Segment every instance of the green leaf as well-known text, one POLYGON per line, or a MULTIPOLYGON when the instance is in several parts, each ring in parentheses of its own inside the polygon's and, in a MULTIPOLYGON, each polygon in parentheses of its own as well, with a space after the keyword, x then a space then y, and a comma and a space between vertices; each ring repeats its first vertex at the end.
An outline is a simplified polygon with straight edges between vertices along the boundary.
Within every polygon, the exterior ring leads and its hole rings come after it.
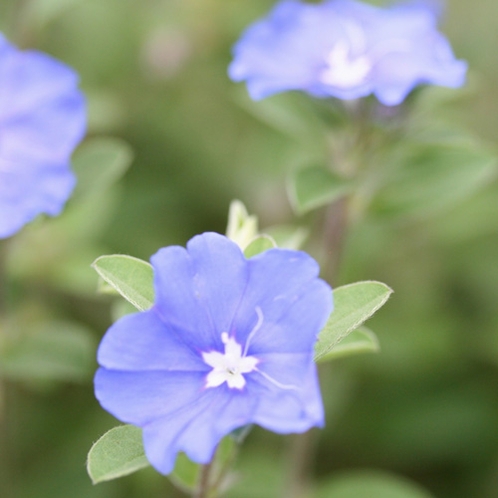
POLYGON ((150 465, 145 455, 143 446, 141 429, 132 425, 123 425, 114 428, 107 432, 93 445, 88 454, 87 463, 87 471, 91 479, 94 484, 118 478, 132 473, 150 465))
POLYGON ((329 204, 351 191, 352 182, 340 177, 324 167, 317 166, 313 166, 296 170, 288 181, 288 188, 290 200, 296 212, 300 214, 303 214, 312 210, 329 204))
POLYGON ((200 472, 200 465, 191 461, 184 453, 180 452, 177 456, 174 469, 168 476, 168 477, 176 487, 184 491, 185 493, 190 494, 195 489, 200 472))
POLYGON ((403 477, 385 472, 377 471, 362 470, 356 471, 345 472, 335 477, 330 478, 329 481, 320 486, 313 498, 432 498, 431 494, 417 484, 403 477))
POLYGON ((372 281, 365 281, 351 284, 336 288, 333 292, 334 300, 334 310, 331 314, 325 326, 322 330, 319 335, 318 341, 315 346, 315 361, 318 362, 326 355, 344 338, 350 333, 361 325, 376 312, 379 308, 383 306, 390 296, 393 291, 386 285, 380 282, 372 281))
POLYGON ((101 277, 98 278, 97 288, 97 292, 101 294, 116 295, 120 295, 120 294, 116 289, 115 287, 111 285, 101 277))
POLYGON ((414 144, 403 148, 399 154, 391 160, 395 164, 387 176, 387 183, 379 192, 372 206, 373 211, 385 216, 410 216, 415 217, 426 216, 454 206, 486 184, 498 174, 497 157, 478 144, 474 144, 469 140, 461 137, 444 143, 430 144, 414 144))
POLYGON ((133 159, 133 154, 132 150, 128 144, 120 139, 112 138, 95 138, 84 143, 76 152, 73 161, 73 168, 78 180, 72 199, 77 201, 82 197, 99 193, 113 185, 126 171, 130 165, 133 159))
POLYGON ((138 309, 142 311, 152 307, 154 300, 153 275, 153 271, 152 267, 149 263, 134 257, 123 255, 100 256, 92 265, 101 278, 138 309))
POLYGON ((309 234, 309 230, 303 227, 288 225, 276 225, 264 230, 276 243, 277 247, 297 250, 301 249, 309 234))
POLYGON ((276 242, 270 236, 266 235, 260 235, 253 240, 249 244, 244 251, 245 258, 250 258, 263 252, 269 249, 277 247, 276 242))
POLYGON ((137 308, 129 302, 123 299, 114 300, 111 305, 111 318, 113 322, 117 321, 117 320, 126 315, 136 313, 137 308))
POLYGON ((228 224, 226 234, 228 238, 238 244, 243 251, 258 234, 258 220, 256 216, 248 214, 247 209, 241 201, 235 200, 231 202, 229 209, 228 224))
POLYGON ((363 326, 361 326, 342 339, 330 352, 320 358, 319 363, 357 354, 378 352, 380 348, 377 336, 369 329, 363 326))

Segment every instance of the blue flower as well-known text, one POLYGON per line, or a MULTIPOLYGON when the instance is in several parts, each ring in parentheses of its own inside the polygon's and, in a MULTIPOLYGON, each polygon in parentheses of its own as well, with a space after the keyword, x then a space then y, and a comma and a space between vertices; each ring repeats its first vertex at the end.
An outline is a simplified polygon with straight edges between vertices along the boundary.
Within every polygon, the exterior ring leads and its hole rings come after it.
POLYGON ((290 90, 302 90, 318 98, 333 97, 346 100, 364 97, 372 93, 385 105, 399 105, 414 87, 420 84, 431 84, 457 88, 465 82, 466 62, 455 60, 449 42, 437 30, 436 14, 425 5, 399 5, 383 9, 350 0, 330 0, 320 4, 306 4, 291 0, 285 0, 276 6, 269 16, 248 28, 234 48, 234 58, 229 68, 229 76, 235 81, 246 81, 251 98, 258 100, 273 94, 290 90))
POLYGON ((76 180, 70 169, 69 159, 73 150, 83 136, 86 124, 85 105, 82 93, 77 89, 78 77, 70 68, 45 54, 33 50, 21 51, 11 44, 0 33, 0 239, 8 237, 20 230, 24 225, 42 213, 53 215, 59 214, 71 193, 76 180))
POLYGON ((155 303, 150 310, 123 317, 108 330, 98 350, 99 369, 95 378, 96 395, 102 406, 121 421, 142 427, 146 456, 156 469, 165 474, 172 471, 177 452, 183 451, 196 463, 209 463, 219 439, 238 428, 253 423, 278 433, 303 432, 313 426, 323 426, 323 410, 313 356, 314 344, 332 309, 332 296, 330 287, 318 277, 318 265, 311 257, 300 251, 273 249, 247 260, 237 245, 226 237, 213 233, 207 233, 190 239, 186 249, 174 246, 161 249, 151 259, 154 270, 155 303))

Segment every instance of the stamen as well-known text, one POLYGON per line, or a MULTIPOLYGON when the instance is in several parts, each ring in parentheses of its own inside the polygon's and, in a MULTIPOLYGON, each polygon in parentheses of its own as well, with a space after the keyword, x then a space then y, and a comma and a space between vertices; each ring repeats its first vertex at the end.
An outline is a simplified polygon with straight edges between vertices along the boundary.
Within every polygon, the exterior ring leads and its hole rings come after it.
POLYGON ((264 318, 263 315, 261 308, 258 306, 256 306, 255 310, 258 317, 258 320, 256 324, 249 334, 247 338, 246 343, 244 349, 243 356, 245 357, 247 353, 250 343, 250 342, 255 334, 260 328, 263 323, 264 318))
POLYGON ((202 355, 204 362, 213 368, 206 377, 206 388, 217 387, 226 382, 229 388, 242 389, 246 383, 244 375, 251 372, 256 371, 262 375, 267 380, 278 388, 286 390, 298 390, 297 386, 282 384, 266 373, 258 369, 256 365, 259 363, 259 359, 253 356, 247 356, 251 340, 260 329, 264 321, 264 317, 260 307, 256 307, 255 310, 258 318, 255 325, 249 334, 246 341, 243 353, 241 345, 232 337, 226 332, 221 332, 221 340, 224 345, 224 353, 217 351, 203 352, 202 355))
POLYGON ((271 376, 257 368, 254 369, 259 373, 266 379, 277 387, 286 390, 298 390, 298 387, 293 385, 289 385, 283 384, 272 378, 271 376))

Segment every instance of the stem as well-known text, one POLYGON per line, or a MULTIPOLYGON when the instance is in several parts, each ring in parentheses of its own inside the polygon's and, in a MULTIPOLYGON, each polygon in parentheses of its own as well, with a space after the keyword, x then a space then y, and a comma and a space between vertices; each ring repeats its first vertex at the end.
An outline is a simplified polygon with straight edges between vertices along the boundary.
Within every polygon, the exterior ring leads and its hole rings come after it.
MULTIPOLYGON (((14 487, 14 480, 12 476, 11 448, 9 442, 9 434, 7 406, 7 381, 0 373, 0 480, 2 491, 2 498, 12 498, 15 496, 14 487)), ((6 312, 6 301, 7 299, 6 286, 5 265, 7 253, 7 241, 0 241, 0 348, 4 347, 5 333, 5 327, 7 327, 6 312)), ((2 352, 0 349, 0 356, 2 352)))
POLYGON ((31 0, 15 0, 14 5, 11 10, 8 34, 9 39, 17 45, 22 48, 30 45, 30 42, 33 35, 29 27, 30 9, 31 0))
POLYGON ((8 421, 6 416, 7 400, 7 386, 4 379, 0 379, 0 480, 2 492, 2 498, 15 498, 14 481, 12 473, 12 467, 11 454, 12 448, 10 447, 8 421))
POLYGON ((213 460, 208 464, 202 465, 198 487, 194 493, 192 498, 208 498, 210 490, 210 480, 211 472, 214 459, 213 456, 213 460))
MULTIPOLYGON (((322 236, 323 258, 322 271, 323 277, 331 283, 335 283, 338 271, 348 225, 348 198, 344 197, 329 206, 326 211, 324 219, 322 236)), ((304 433, 295 435, 290 449, 288 481, 284 496, 286 498, 302 498, 310 495, 310 475, 313 465, 317 436, 317 431, 311 430, 304 433)))
POLYGON ((336 284, 336 281, 348 226, 348 197, 343 197, 332 204, 326 209, 323 226, 322 241, 322 247, 324 252, 323 257, 322 273, 324 278, 332 284, 336 284))
MULTIPOLYGON (((350 197, 346 196, 329 205, 325 212, 320 235, 322 256, 322 277, 335 286, 339 270, 343 248, 351 220, 350 211, 350 197)), ((346 107, 353 126, 346 148, 335 158, 338 169, 352 178, 357 177, 369 159, 374 147, 370 127, 370 110, 367 103, 362 99, 346 107)), ((317 432, 312 430, 305 433, 296 435, 291 446, 287 489, 285 491, 285 498, 302 498, 310 495, 310 472, 313 466, 317 432)))
POLYGON ((223 464, 219 470, 217 470, 216 474, 214 481, 212 485, 212 489, 216 492, 220 489, 228 472, 232 467, 236 458, 238 451, 238 444, 232 451, 230 455, 223 464))
POLYGON ((312 466, 317 434, 315 430, 310 430, 304 433, 295 435, 292 440, 291 446, 289 451, 290 455, 290 459, 288 473, 289 478, 283 497, 288 498, 300 498, 306 496, 310 486, 309 477, 312 466))
POLYGON ((211 475, 219 446, 217 446, 214 451, 213 455, 210 462, 201 466, 201 468, 198 485, 196 489, 193 494, 193 498, 202 498, 215 497, 210 493, 216 488, 211 484, 212 476, 211 475))

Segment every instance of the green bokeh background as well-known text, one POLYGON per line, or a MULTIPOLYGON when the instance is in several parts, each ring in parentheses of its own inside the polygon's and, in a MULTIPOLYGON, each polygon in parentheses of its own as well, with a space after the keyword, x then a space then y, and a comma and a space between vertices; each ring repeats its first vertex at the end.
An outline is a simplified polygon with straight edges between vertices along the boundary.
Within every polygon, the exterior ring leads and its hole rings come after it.
MULTIPOLYGON (((9 288, 8 302, 21 328, 42 318, 46 322, 64 322, 90 331, 92 352, 111 321, 113 299, 95 294, 97 279, 89 264, 100 254, 123 253, 146 259, 161 246, 185 243, 192 235, 205 231, 224 232, 229 201, 238 197, 259 217, 261 227, 295 221, 285 190, 285 174, 302 148, 314 146, 312 136, 299 140, 258 118, 258 104, 250 102, 242 85, 234 85, 226 76, 231 47, 245 26, 268 11, 274 2, 257 0, 1 0, 0 28, 21 46, 39 48, 68 63, 79 72, 89 107, 89 136, 117 136, 128 142, 136 155, 132 167, 108 194, 109 202, 98 204, 88 213, 91 235, 78 240, 78 226, 46 241, 42 234, 32 242, 24 232, 8 250, 32 251, 31 266, 14 259, 5 281, 9 288), (61 258, 51 256, 51 246, 61 247, 65 272, 60 272, 61 258)), ((405 222, 368 218, 349 232, 337 285, 372 278, 388 283, 396 292, 391 300, 368 325, 380 336, 381 354, 338 360, 324 371, 323 392, 327 410, 327 428, 319 434, 314 472, 320 484, 342 471, 369 468, 392 472, 415 481, 438 498, 498 498, 498 184, 493 182, 459 205, 430 217, 405 222)), ((1 498, 92 498, 173 497, 182 495, 150 468, 118 481, 92 486, 85 470, 86 453, 94 440, 117 423, 95 401, 91 384, 94 363, 86 376, 73 381, 69 375, 60 382, 25 380, 7 382, 5 392, 8 428, 7 441, 0 450, 11 477, 0 480, 1 498)), ((448 0, 444 27, 457 55, 470 63, 469 85, 464 97, 444 111, 492 147, 498 139, 498 28, 498 4, 493 0, 448 0)), ((230 496, 261 498, 283 496, 288 440, 257 429, 250 434, 238 464, 242 479, 230 496)))

